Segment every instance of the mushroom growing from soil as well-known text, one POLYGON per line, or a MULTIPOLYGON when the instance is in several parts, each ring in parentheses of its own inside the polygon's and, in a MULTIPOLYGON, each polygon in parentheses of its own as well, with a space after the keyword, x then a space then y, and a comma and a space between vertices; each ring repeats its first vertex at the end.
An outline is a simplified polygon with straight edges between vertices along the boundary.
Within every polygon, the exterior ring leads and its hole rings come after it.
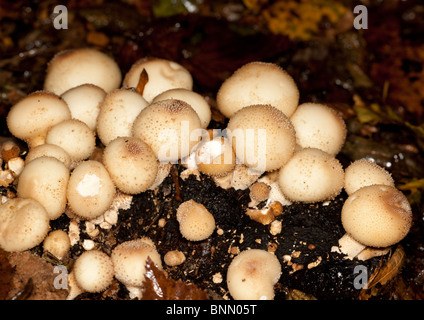
POLYGON ((59 160, 69 169, 71 165, 71 158, 65 150, 59 146, 51 144, 46 143, 30 149, 25 158, 25 164, 27 164, 31 161, 40 157, 46 156, 47 157, 51 157, 55 158, 59 160))
POLYGON ((118 137, 128 137, 132 136, 132 131, 133 123, 142 110, 147 107, 148 103, 142 96, 133 90, 123 89, 118 89, 108 93, 101 105, 97 121, 97 134, 102 143, 106 145, 111 141, 118 137))
POLYGON ((394 187, 395 185, 394 181, 390 173, 382 167, 371 161, 366 159, 360 159, 351 163, 345 170, 345 183, 344 187, 347 194, 349 195, 353 193, 363 187, 376 184, 386 185, 394 187))
POLYGON ((95 149, 96 145, 96 138, 94 132, 82 121, 75 119, 71 119, 60 122, 48 130, 46 138, 46 143, 56 145, 62 148, 71 157, 71 168, 79 161, 89 158, 95 149))
POLYGON ((26 165, 23 170, 18 181, 17 192, 18 197, 23 198, 30 198, 38 201, 46 210, 50 220, 57 219, 65 210, 67 200, 66 198, 67 186, 69 178, 69 169, 59 160, 55 158, 43 156, 33 160, 26 165))
POLYGON ((46 236, 50 228, 48 214, 44 207, 37 201, 32 199, 18 198, 11 199, 0 205, 0 247, 4 250, 10 252, 16 252, 28 250, 40 244, 46 236))
POLYGON ((122 75, 118 65, 113 58, 98 50, 86 48, 67 50, 60 52, 53 57, 48 65, 47 71, 44 84, 44 90, 52 92, 59 95, 70 89, 86 83, 95 85, 103 89, 104 91, 109 92, 119 87, 122 79, 122 75))
POLYGON ((344 171, 340 162, 333 156, 321 150, 313 148, 308 148, 297 151, 287 164, 280 169, 278 181, 281 192, 291 201, 310 202, 319 202, 332 199, 340 193, 344 185, 344 171))
POLYGON ((215 220, 213 216, 202 204, 198 203, 193 200, 188 201, 184 202, 178 207, 176 217, 179 223, 180 227, 180 232, 184 238, 190 241, 201 241, 207 239, 214 232, 215 228, 215 220))
POLYGON ((175 163, 179 160, 189 155, 194 146, 198 143, 204 130, 201 127, 201 123, 197 114, 191 106, 184 101, 173 99, 168 99, 155 102, 142 110, 135 120, 133 126, 133 132, 132 136, 139 138, 150 146, 159 160, 159 161, 175 163))
POLYGON ((53 126, 65 120, 71 119, 71 113, 65 101, 58 96, 52 93, 41 91, 36 91, 21 100, 11 107, 7 117, 7 126, 12 135, 26 142, 30 149, 39 145, 44 144, 48 130, 53 126))
POLYGON ((103 155, 103 163, 110 175, 116 187, 122 192, 130 194, 135 194, 143 192, 149 189, 155 181, 157 175, 159 163, 151 148, 145 143, 138 138, 130 137, 119 137, 109 143, 104 150, 103 155))
POLYGON ((111 205, 116 193, 116 188, 109 174, 101 162, 91 160, 87 160, 81 162, 76 166, 71 175, 68 183, 67 194, 68 205, 73 213, 82 219, 91 220, 103 214, 111 205))
POLYGON ((123 82, 123 87, 128 88, 136 88, 140 80, 140 75, 144 69, 147 74, 148 80, 144 87, 142 95, 149 103, 159 94, 170 89, 179 88, 190 90, 192 90, 193 84, 193 80, 189 71, 177 62, 164 59, 154 58, 142 58, 134 63, 125 76, 123 82))
POLYGON ((235 113, 230 119, 227 128, 227 132, 228 138, 231 142, 237 158, 242 163, 260 173, 267 171, 277 170, 287 163, 294 153, 295 147, 295 131, 289 119, 281 111, 270 105, 252 105, 243 108, 235 113))
POLYGON ((174 89, 170 89, 164 92, 155 97, 152 102, 169 99, 177 99, 186 102, 195 110, 199 117, 201 121, 201 127, 206 129, 209 124, 211 120, 211 110, 209 105, 205 98, 199 94, 191 90, 186 89, 182 88, 176 88, 174 89))
POLYGON ((93 249, 94 250, 86 251, 83 253, 75 260, 72 271, 74 275, 77 285, 85 292, 92 292, 94 293, 103 291, 111 285, 114 275, 114 267, 111 258, 105 253, 99 250, 93 249))
POLYGON ((246 106, 257 104, 268 104, 273 106, 280 110, 288 117, 292 115, 298 106, 299 98, 299 92, 295 82, 289 74, 276 64, 255 61, 245 64, 237 70, 228 78, 223 83, 218 91, 216 100, 218 108, 222 114, 228 118, 232 117, 234 113, 246 106))
POLYGON ((273 254, 267 251, 259 249, 251 249, 243 251, 234 258, 228 267, 227 276, 227 284, 231 297, 236 300, 274 300, 274 286, 278 281, 281 275, 281 265, 277 257, 273 254))
POLYGON ((84 84, 74 87, 68 90, 61 95, 62 99, 66 102, 71 112, 72 119, 77 119, 87 124, 88 127, 94 132, 96 129, 97 121, 97 117, 100 110, 100 106, 106 95, 106 92, 101 88, 95 85, 91 84, 84 84))
POLYGON ((302 148, 316 148, 324 151, 332 155, 338 154, 344 144, 346 136, 346 126, 344 120, 335 112, 336 111, 325 105, 316 103, 302 103, 290 118, 296 132, 296 143, 302 148))
POLYGON ((51 231, 43 241, 43 248, 44 252, 48 252, 57 258, 57 259, 62 260, 68 252, 71 246, 70 239, 68 235, 65 231, 60 229, 51 231))
POLYGON ((383 185, 372 185, 363 187, 353 193, 348 197, 343 206, 341 216, 341 220, 346 233, 339 241, 339 247, 340 251, 350 257, 354 257, 367 247, 383 248, 391 246, 402 240, 408 233, 412 224, 412 213, 410 205, 405 195, 395 187, 383 185))
POLYGON ((124 242, 118 245, 112 250, 111 257, 114 268, 114 274, 117 279, 126 286, 130 293, 130 298, 141 298, 145 276, 147 259, 150 258, 159 269, 162 269, 162 263, 160 254, 157 252, 156 247, 152 241, 148 238, 143 237, 139 239, 124 242))

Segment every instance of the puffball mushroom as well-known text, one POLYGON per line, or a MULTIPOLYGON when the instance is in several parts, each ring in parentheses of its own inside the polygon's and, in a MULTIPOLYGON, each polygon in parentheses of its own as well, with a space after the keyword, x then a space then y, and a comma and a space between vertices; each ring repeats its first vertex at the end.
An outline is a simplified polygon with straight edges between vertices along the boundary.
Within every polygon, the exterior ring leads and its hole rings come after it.
POLYGON ((188 201, 184 202, 178 207, 176 217, 179 223, 180 227, 180 231, 183 237, 190 241, 199 241, 207 239, 211 235, 215 229, 215 220, 213 216, 202 204, 198 203, 193 200, 188 201))
POLYGON ((110 175, 116 187, 122 192, 130 194, 135 194, 143 192, 150 188, 155 181, 157 175, 159 164, 157 159, 151 148, 145 143, 138 138, 128 137, 119 137, 109 143, 104 150, 103 155, 103 163, 110 175))
POLYGON ((18 197, 23 198, 30 198, 38 201, 46 210, 50 219, 53 220, 59 217, 65 210, 67 201, 66 198, 67 186, 70 175, 69 170, 61 161, 55 158, 43 156, 33 160, 26 165, 23 170, 18 181, 17 192, 18 197))
POLYGON ((243 108, 235 113, 230 119, 227 128, 227 132, 228 138, 231 142, 237 158, 242 163, 248 167, 259 172, 270 171, 278 169, 287 163, 292 156, 295 149, 295 131, 289 119, 278 109, 270 105, 252 105, 243 108))
POLYGON ((173 99, 168 99, 155 102, 142 110, 135 120, 133 126, 133 136, 139 138, 150 146, 159 160, 159 161, 175 163, 179 160, 189 155, 194 146, 199 142, 202 134, 201 122, 197 114, 191 106, 184 101, 173 99))
POLYGON ((55 230, 50 232, 44 240, 43 243, 43 249, 45 252, 49 252, 58 259, 61 260, 65 257, 71 246, 70 239, 68 235, 65 231, 58 229, 60 230, 55 230))
POLYGON ((296 152, 286 165, 281 168, 279 173, 278 182, 281 191, 290 201, 311 202, 318 202, 332 199, 340 193, 344 185, 344 171, 342 166, 338 160, 333 156, 321 150, 313 148, 307 148, 296 152))
POLYGON ((105 98, 101 105, 97 121, 97 135, 104 145, 106 145, 111 141, 118 137, 127 137, 132 136, 132 129, 134 121, 142 110, 149 104, 142 96, 133 90, 125 89, 118 89, 109 93, 105 98))
POLYGON ((28 250, 40 244, 46 236, 49 230, 49 217, 47 212, 43 206, 37 201, 32 199, 18 198, 13 198, 0 205, 0 247, 4 250, 10 252, 16 252, 28 250))
POLYGON ((348 197, 343 206, 341 216, 342 224, 346 232, 346 236, 342 237, 339 242, 341 251, 349 256, 354 257, 367 246, 380 248, 394 245, 403 239, 408 233, 412 224, 412 211, 409 202, 403 193, 394 187, 383 185, 373 185, 363 187, 353 193, 348 197), (345 242, 356 242, 354 250, 342 244, 345 242), (348 241, 350 237, 352 241, 348 241))
POLYGON ((59 95, 70 89, 86 83, 95 85, 103 89, 104 91, 109 92, 119 87, 122 79, 122 75, 118 65, 113 58, 98 50, 87 48, 81 48, 62 51, 55 55, 49 63, 48 66, 44 84, 44 90, 52 92, 59 95))
POLYGON ((67 194, 68 204, 72 212, 83 219, 90 220, 99 216, 109 209, 115 196, 116 192, 115 186, 108 172, 102 163, 94 160, 87 160, 79 163, 74 169, 71 175, 68 183, 67 194))
POLYGON ((31 161, 37 158, 45 156, 48 157, 52 157, 57 159, 64 163, 67 168, 70 168, 71 164, 71 158, 69 155, 62 147, 52 144, 46 143, 30 149, 27 154, 25 158, 25 164, 27 164, 31 161))
POLYGON ((71 119, 71 113, 65 101, 55 94, 43 91, 37 91, 27 96, 11 107, 7 117, 7 126, 12 135, 26 142, 30 149, 39 145, 44 144, 48 130, 53 126, 65 120, 71 119))
POLYGON ((114 275, 114 267, 111 258, 104 252, 94 249, 95 250, 86 251, 79 256, 75 261, 73 268, 74 276, 77 284, 83 291, 95 293, 103 291, 111 285, 114 275))
POLYGON ((134 63, 125 76, 123 82, 123 87, 130 88, 136 88, 140 79, 140 75, 144 69, 147 72, 148 80, 144 87, 142 96, 150 103, 159 94, 170 89, 180 88, 192 90, 193 84, 193 80, 189 71, 177 62, 164 59, 154 58, 142 58, 134 63))
POLYGON ((100 106, 106 95, 106 92, 101 88, 95 85, 91 84, 84 84, 74 87, 68 90, 61 95, 62 99, 66 102, 71 112, 72 119, 77 119, 87 124, 87 125, 93 132, 96 130, 97 122, 97 117, 100 110, 100 106))
POLYGON ((131 298, 141 297, 142 295, 143 283, 145 279, 147 257, 150 258, 159 269, 162 269, 162 263, 160 254, 157 252, 156 247, 152 241, 148 238, 143 237, 139 239, 124 242, 118 245, 112 250, 111 257, 114 268, 114 274, 117 279, 126 286, 130 293, 131 298))
POLYGON ((96 140, 94 132, 82 121, 75 119, 71 119, 60 122, 48 130, 46 138, 46 143, 56 145, 65 150, 69 155, 71 159, 71 166, 80 161, 88 158, 93 152, 96 146, 96 140))
POLYGON ((227 276, 227 286, 233 299, 238 300, 274 300, 274 286, 278 281, 281 275, 281 265, 277 257, 273 254, 267 251, 259 249, 251 249, 243 251, 234 258, 228 267, 227 276))
POLYGON ((207 141, 201 142, 195 154, 195 159, 198 169, 203 173, 212 176, 222 176, 227 174, 232 171, 235 167, 236 163, 236 159, 234 151, 232 147, 227 138, 219 136, 207 141))
POLYGON ((360 159, 351 163, 345 170, 345 183, 344 187, 347 194, 349 195, 363 187, 375 184, 379 184, 386 185, 394 187, 395 185, 394 181, 390 173, 382 167, 371 161, 366 159, 360 159))
POLYGON ((159 100, 176 99, 181 100, 186 102, 195 110, 199 117, 201 121, 201 127, 206 129, 209 124, 211 120, 211 110, 209 105, 205 98, 199 94, 191 90, 186 89, 182 88, 176 88, 174 89, 170 89, 158 95, 154 98, 152 102, 161 101, 159 100))
POLYGON ((257 104, 268 104, 273 106, 280 110, 289 118, 294 112, 299 102, 299 92, 295 82, 289 74, 276 64, 256 61, 245 64, 237 70, 228 78, 223 83, 218 91, 216 100, 219 111, 229 119, 239 110, 247 106, 257 104))
POLYGON ((296 132, 296 143, 302 148, 316 148, 324 151, 332 155, 338 154, 344 144, 346 136, 346 126, 344 120, 331 108, 325 105, 316 103, 302 103, 290 118, 296 132))

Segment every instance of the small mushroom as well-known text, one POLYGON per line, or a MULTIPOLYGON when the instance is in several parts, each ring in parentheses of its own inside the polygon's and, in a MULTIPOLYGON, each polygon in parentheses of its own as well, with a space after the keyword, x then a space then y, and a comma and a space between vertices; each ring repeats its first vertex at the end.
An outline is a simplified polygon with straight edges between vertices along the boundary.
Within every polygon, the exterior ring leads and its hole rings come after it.
POLYGON ((287 163, 293 154, 295 149, 295 131, 289 119, 281 111, 270 105, 250 105, 236 112, 230 119, 227 128, 227 132, 228 138, 231 142, 237 158, 242 163, 260 173, 267 171, 277 170, 287 163))
POLYGON ((65 210, 67 201, 66 198, 67 186, 70 174, 68 168, 58 159, 51 157, 44 157, 44 156, 33 160, 26 165, 23 170, 18 181, 17 192, 18 197, 23 198, 30 198, 36 200, 45 207, 50 220, 57 219, 65 210))
POLYGON ((353 193, 348 197, 343 206, 341 216, 341 220, 346 233, 339 241, 340 251, 350 257, 355 257, 366 247, 384 248, 395 244, 402 240, 408 233, 412 224, 412 211, 409 202, 403 193, 394 187, 383 185, 373 185, 363 187, 353 193))
POLYGON ((332 155, 338 154, 344 144, 346 136, 346 126, 344 120, 331 108, 325 105, 316 103, 302 103, 290 118, 296 132, 296 143, 302 148, 316 148, 324 151, 332 155))
POLYGON ((37 201, 32 199, 18 198, 13 198, 0 205, 0 247, 4 250, 10 252, 18 252, 28 250, 40 244, 46 236, 50 228, 49 223, 49 217, 47 212, 43 206, 37 201))
POLYGON ((307 148, 299 151, 293 156, 287 164, 280 169, 278 182, 281 191, 290 201, 313 202, 319 202, 332 199, 340 193, 344 185, 344 171, 340 162, 333 156, 321 150, 313 148, 307 148))
POLYGON ((45 143, 46 136, 49 129, 53 126, 65 120, 71 119, 71 113, 65 101, 55 94, 42 91, 37 91, 24 98, 14 105, 13 105, 8 114, 7 119, 7 126, 12 135, 26 142, 30 148, 32 148, 45 143))
POLYGON ((71 246, 70 239, 68 235, 65 231, 59 229, 50 232, 44 240, 43 243, 43 250, 50 253, 58 259, 62 260, 68 252, 71 246))
POLYGON ((72 119, 77 119, 85 123, 93 132, 96 130, 97 122, 97 117, 100 110, 100 106, 106 95, 106 92, 101 88, 93 84, 84 84, 74 87, 68 90, 61 95, 62 99, 66 102, 71 112, 72 119))
POLYGON ((25 158, 25 163, 26 165, 31 161, 40 157, 46 156, 47 157, 51 157, 55 158, 59 160, 69 169, 71 165, 71 158, 67 152, 61 147, 57 145, 46 143, 30 149, 25 158))
POLYGON ((101 162, 91 160, 87 160, 81 162, 76 166, 71 175, 68 183, 67 194, 68 205, 73 213, 83 219, 90 220, 98 217, 109 209, 115 197, 116 189, 114 184, 109 174, 101 162))
POLYGON ((112 251, 111 257, 114 268, 114 274, 117 279, 126 286, 130 293, 130 298, 142 298, 143 283, 145 279, 146 267, 146 262, 149 257, 159 269, 162 269, 161 255, 158 253, 154 244, 149 238, 144 238, 124 242, 116 246, 112 251))
POLYGON ((102 102, 97 120, 97 134, 102 143, 106 145, 111 141, 118 137, 128 137, 132 136, 132 131, 133 123, 142 110, 147 107, 148 103, 142 96, 133 90, 123 89, 116 89, 108 94, 102 102))
POLYGON ((360 159, 351 163, 345 170, 345 183, 344 187, 347 194, 349 195, 353 193, 363 187, 376 184, 386 185, 394 187, 395 185, 394 181, 390 173, 382 167, 371 161, 366 159, 360 159))
POLYGON ((299 92, 295 82, 289 74, 276 64, 256 61, 245 64, 239 68, 228 78, 223 82, 218 92, 216 100, 219 111, 229 119, 239 110, 249 105, 262 104, 271 105, 275 107, 288 117, 292 115, 298 106, 299 98, 299 92))
POLYGON ((228 268, 227 275, 227 285, 232 298, 236 300, 273 300, 275 295, 274 290, 274 286, 278 281, 281 275, 281 265, 277 257, 273 254, 267 251, 259 249, 252 249, 243 251, 232 260, 228 268))
POLYGON ((103 89, 104 91, 109 92, 119 87, 122 79, 122 75, 118 65, 113 58, 98 50, 87 48, 81 48, 62 51, 55 55, 48 65, 47 71, 44 84, 44 90, 52 92, 59 95, 70 89, 86 83, 95 85, 103 89))
POLYGON ((143 192, 150 188, 155 181, 157 175, 159 164, 157 159, 150 147, 138 138, 128 137, 119 137, 109 143, 104 150, 103 157, 103 163, 110 175, 114 183, 119 190, 125 193, 132 194, 143 192))
POLYGON ((159 94, 170 89, 179 88, 190 90, 192 90, 193 84, 193 80, 189 71, 177 62, 164 59, 154 58, 142 58, 134 63, 125 76, 123 82, 123 87, 130 88, 136 88, 139 82, 141 73, 142 73, 144 69, 148 76, 148 80, 144 87, 142 96, 150 103, 159 94))
POLYGON ((142 140, 150 146, 159 160, 159 161, 175 163, 179 160, 189 155, 200 139, 203 131, 201 127, 200 119, 194 109, 184 101, 171 99, 154 102, 140 112, 133 124, 133 136, 142 140))
POLYGON ((188 201, 184 202, 178 207, 176 217, 180 225, 180 231, 183 237, 190 241, 201 241, 206 239, 214 232, 215 228, 215 220, 213 216, 202 204, 198 203, 193 200, 188 201))

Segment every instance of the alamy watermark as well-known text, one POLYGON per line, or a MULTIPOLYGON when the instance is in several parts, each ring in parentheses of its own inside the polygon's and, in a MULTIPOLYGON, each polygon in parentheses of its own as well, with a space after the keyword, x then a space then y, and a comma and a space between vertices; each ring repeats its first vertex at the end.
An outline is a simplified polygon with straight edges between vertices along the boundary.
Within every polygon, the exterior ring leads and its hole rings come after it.
POLYGON ((361 29, 368 29, 368 10, 366 6, 364 5, 358 5, 354 7, 353 13, 356 14, 356 17, 355 17, 353 22, 354 28, 358 30, 361 29))
POLYGON ((68 11, 66 6, 62 5, 58 5, 54 8, 52 17, 53 19, 53 24, 54 28, 58 30, 63 29, 68 29, 68 11))

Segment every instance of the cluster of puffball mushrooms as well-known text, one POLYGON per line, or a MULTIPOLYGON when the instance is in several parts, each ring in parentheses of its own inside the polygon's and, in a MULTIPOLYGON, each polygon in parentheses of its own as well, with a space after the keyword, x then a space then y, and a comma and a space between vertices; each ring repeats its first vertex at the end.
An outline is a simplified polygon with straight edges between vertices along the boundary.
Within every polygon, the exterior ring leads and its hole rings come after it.
MULTIPOLYGON (((123 78, 117 63, 111 57, 97 50, 84 48, 65 51, 56 55, 49 63, 43 89, 28 95, 12 107, 6 120, 11 134, 29 145, 22 167, 12 172, 16 178, 16 197, 2 200, 0 208, 0 247, 8 252, 24 251, 43 243, 43 248, 61 260, 74 242, 70 224, 69 233, 61 230, 50 231, 49 221, 56 219, 65 213, 76 221, 85 221, 92 231, 108 221, 111 228, 115 222, 117 209, 131 205, 131 196, 158 187, 169 173, 171 164, 179 163, 185 167, 181 176, 200 173, 210 176, 221 188, 250 189, 251 200, 247 214, 256 221, 271 225, 271 231, 278 234, 279 221, 274 219, 282 210, 283 206, 297 201, 310 203, 331 201, 344 189, 348 196, 342 209, 341 220, 346 233, 333 249, 351 258, 358 257, 369 248, 383 250, 402 240, 411 228, 411 208, 405 196, 395 188, 393 179, 385 169, 366 159, 357 160, 344 169, 336 157, 345 142, 346 128, 343 119, 330 107, 317 103, 299 103, 299 92, 293 79, 280 67, 272 63, 252 62, 240 67, 223 83, 216 96, 217 109, 229 120, 227 130, 207 129, 211 119, 211 108, 206 99, 193 91, 193 81, 190 73, 178 63, 158 58, 145 58, 137 61, 123 78), (257 205, 265 200, 267 204, 258 209, 257 205)), ((132 298, 142 297, 146 261, 148 257, 162 270, 162 260, 168 265, 178 265, 184 261, 184 254, 177 249, 161 257, 151 239, 145 237, 117 244, 110 256, 98 249, 88 247, 75 261, 69 276, 70 300, 82 292, 101 292, 110 286, 114 277, 127 287, 132 298)), ((274 287, 281 275, 281 263, 273 253, 258 249, 248 249, 235 256, 227 270, 227 286, 232 299, 274 299, 274 287)), ((182 236, 189 241, 204 241, 217 229, 213 215, 200 203, 191 200, 181 204, 176 213, 182 236)))

